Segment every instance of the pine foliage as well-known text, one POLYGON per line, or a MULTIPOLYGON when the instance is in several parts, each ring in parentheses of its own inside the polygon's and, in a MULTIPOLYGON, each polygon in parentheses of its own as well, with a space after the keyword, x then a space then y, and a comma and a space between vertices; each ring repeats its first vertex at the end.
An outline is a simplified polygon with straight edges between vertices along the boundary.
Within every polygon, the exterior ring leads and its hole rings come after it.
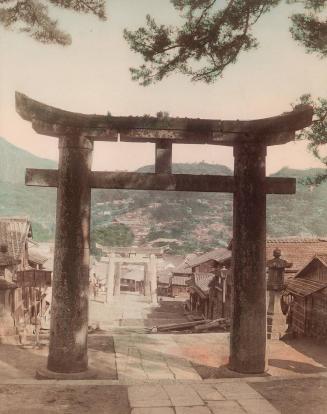
POLYGON ((67 33, 59 28, 58 21, 51 18, 49 12, 50 5, 67 9, 80 13, 89 13, 93 14, 102 20, 105 20, 105 0, 47 0, 43 1, 39 0, 0 0, 0 24, 6 28, 16 30, 20 32, 27 33, 29 36, 42 43, 49 44, 53 43, 65 46, 71 44, 71 35, 67 33))

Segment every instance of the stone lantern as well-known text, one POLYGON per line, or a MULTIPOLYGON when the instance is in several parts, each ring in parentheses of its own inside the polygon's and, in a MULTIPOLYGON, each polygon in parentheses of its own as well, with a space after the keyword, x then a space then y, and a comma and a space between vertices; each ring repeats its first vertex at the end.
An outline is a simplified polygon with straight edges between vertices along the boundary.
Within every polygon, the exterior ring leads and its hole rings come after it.
POLYGON ((281 259, 281 250, 277 247, 273 252, 273 259, 267 261, 268 273, 267 289, 270 290, 281 291, 284 286, 284 277, 285 269, 292 267, 293 264, 288 262, 285 260, 281 259))
POLYGON ((284 317, 280 304, 281 291, 284 289, 284 277, 285 269, 292 267, 292 263, 288 262, 281 258, 281 250, 277 247, 273 252, 274 258, 267 261, 268 272, 267 291, 267 335, 268 339, 279 339, 285 333, 287 328, 285 315, 284 317))

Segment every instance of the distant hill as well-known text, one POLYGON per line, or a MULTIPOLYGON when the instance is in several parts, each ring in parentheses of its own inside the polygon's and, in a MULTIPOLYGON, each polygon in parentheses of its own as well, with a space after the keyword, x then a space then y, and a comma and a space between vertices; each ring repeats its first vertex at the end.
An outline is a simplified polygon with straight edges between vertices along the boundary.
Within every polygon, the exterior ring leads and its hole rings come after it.
MULTIPOLYGON (((223 165, 217 164, 211 164, 203 162, 198 163, 177 163, 173 164, 172 168, 172 172, 176 174, 191 174, 212 175, 233 175, 232 170, 227 167, 223 165)), ((137 172, 149 173, 154 172, 154 165, 147 165, 138 169, 137 172)))
MULTIPOLYGON (((118 223, 124 224, 135 234, 135 244, 160 245, 168 245, 173 252, 181 254, 194 251, 203 251, 226 244, 231 237, 232 223, 232 195, 219 193, 163 192, 155 191, 92 190, 92 229, 105 229, 118 223)), ((37 157, 15 146, 0 138, 1 161, 0 166, 0 215, 27 215, 31 218, 35 239, 40 241, 54 238, 56 189, 25 187, 24 182, 25 168, 56 168, 56 162, 37 157)), ((284 236, 315 235, 320 236, 327 235, 327 222, 326 218, 327 202, 327 182, 315 188, 303 185, 301 181, 304 177, 316 174, 323 170, 297 170, 283 168, 273 176, 297 177, 297 195, 269 195, 267 205, 267 231, 269 236, 277 237, 284 236)), ((232 175, 232 171, 226 166, 201 162, 188 164, 182 163, 173 165, 173 173, 213 174, 232 175)), ((137 170, 141 172, 151 172, 155 167, 148 165, 137 170)))
POLYGON ((50 169, 58 167, 57 166, 56 162, 46 159, 40 158, 10 143, 3 138, 0 137, 0 152, 1 156, 0 169, 0 181, 2 182, 20 184, 24 183, 25 175, 25 169, 29 167, 32 168, 46 168, 50 169))

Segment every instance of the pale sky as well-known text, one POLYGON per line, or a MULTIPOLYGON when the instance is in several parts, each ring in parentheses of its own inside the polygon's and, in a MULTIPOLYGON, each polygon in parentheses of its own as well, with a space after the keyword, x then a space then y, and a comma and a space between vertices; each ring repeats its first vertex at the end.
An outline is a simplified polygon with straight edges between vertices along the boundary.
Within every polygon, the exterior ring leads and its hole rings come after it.
MULTIPOLYGON (((150 13, 160 22, 167 23, 177 21, 177 14, 168 0, 109 0, 108 5, 109 20, 102 22, 90 15, 80 15, 57 9, 51 15, 58 17, 62 28, 72 33, 73 45, 66 47, 40 44, 24 35, 0 29, 0 136, 14 144, 44 158, 58 159, 57 139, 36 134, 29 123, 22 120, 15 111, 14 96, 15 89, 44 103, 75 112, 106 114, 109 110, 112 115, 154 115, 159 111, 168 111, 171 116, 222 119, 252 119, 277 115, 290 109, 290 105, 302 94, 310 92, 315 96, 327 96, 327 61, 305 53, 303 48, 293 41, 288 30, 291 6, 279 6, 258 25, 256 32, 260 45, 258 50, 242 54, 237 64, 229 67, 222 78, 214 84, 191 83, 189 79, 180 75, 174 75, 158 84, 144 88, 131 80, 128 68, 141 62, 141 58, 130 51, 122 35, 123 28, 136 28, 144 22, 146 13, 150 13)), ((135 169, 143 165, 154 162, 154 144, 97 143, 95 147, 93 169, 98 170, 135 169)), ((294 168, 307 168, 321 165, 307 152, 305 143, 290 143, 285 145, 269 148, 267 160, 267 173, 275 172, 284 166, 294 168)), ((185 145, 173 145, 173 162, 198 162, 202 161, 224 164, 232 168, 233 160, 231 149, 217 146, 185 145)))

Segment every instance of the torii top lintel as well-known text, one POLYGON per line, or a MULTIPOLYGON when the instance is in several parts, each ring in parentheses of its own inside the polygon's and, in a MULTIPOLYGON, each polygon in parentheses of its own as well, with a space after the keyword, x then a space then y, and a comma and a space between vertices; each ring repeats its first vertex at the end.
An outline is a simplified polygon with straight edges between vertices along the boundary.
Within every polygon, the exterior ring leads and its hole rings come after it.
POLYGON ((16 91, 16 110, 24 120, 31 121, 34 130, 40 134, 57 137, 80 135, 95 141, 117 141, 120 133, 120 141, 137 142, 150 142, 159 143, 164 140, 171 143, 192 144, 211 144, 232 146, 238 143, 247 142, 261 143, 265 145, 274 145, 286 143, 294 139, 295 131, 305 128, 312 123, 313 109, 308 105, 300 105, 295 107, 293 111, 284 113, 278 116, 254 120, 241 121, 180 118, 167 118, 100 115, 89 115, 71 112, 49 106, 34 100, 16 91))

